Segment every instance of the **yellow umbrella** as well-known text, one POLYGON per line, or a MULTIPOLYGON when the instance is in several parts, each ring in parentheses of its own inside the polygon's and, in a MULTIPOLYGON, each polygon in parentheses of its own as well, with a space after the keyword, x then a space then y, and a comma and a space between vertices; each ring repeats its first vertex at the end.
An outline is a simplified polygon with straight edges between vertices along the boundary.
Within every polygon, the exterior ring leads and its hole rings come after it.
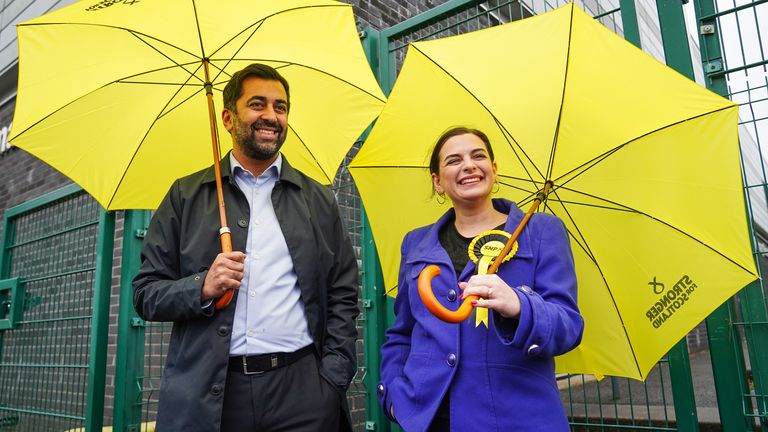
POLYGON ((498 195, 514 200, 525 211, 548 180, 553 184, 547 203, 538 209, 558 215, 568 228, 575 257, 579 289, 579 304, 587 322, 582 346, 557 359, 558 371, 642 378, 667 351, 720 304, 757 277, 747 225, 737 138, 737 106, 674 72, 603 27, 571 3, 552 12, 473 33, 411 45, 395 87, 370 136, 350 166, 369 217, 388 289, 396 290, 400 240, 409 229, 434 222, 448 207, 432 199, 427 157, 437 137, 450 126, 464 125, 486 131, 494 147, 502 187, 498 195))
POLYGON ((221 154, 231 148, 231 141, 220 119, 221 105, 209 112, 205 84, 210 81, 214 100, 220 104, 222 90, 232 73, 253 62, 269 63, 288 79, 291 89, 290 133, 282 150, 293 165, 318 181, 330 185, 339 166, 352 144, 380 111, 385 99, 370 69, 359 40, 351 5, 329 0, 203 0, 113 1, 85 0, 18 25, 20 57, 20 79, 11 139, 14 145, 36 155, 80 185, 107 209, 155 208, 174 179, 212 164, 211 137, 219 138, 221 154), (209 113, 217 126, 217 134, 210 133, 209 113))

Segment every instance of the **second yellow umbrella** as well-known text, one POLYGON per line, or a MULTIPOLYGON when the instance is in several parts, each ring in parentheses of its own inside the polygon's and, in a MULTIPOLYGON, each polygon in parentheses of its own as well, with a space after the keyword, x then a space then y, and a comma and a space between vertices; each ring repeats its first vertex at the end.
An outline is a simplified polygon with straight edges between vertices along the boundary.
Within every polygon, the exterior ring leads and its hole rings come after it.
POLYGON ((408 230, 434 222, 448 207, 433 200, 427 158, 436 138, 450 126, 463 125, 486 131, 494 147, 501 185, 500 196, 514 200, 524 211, 547 181, 553 185, 545 205, 539 209, 561 217, 568 229, 576 262, 580 306, 586 322, 583 342, 577 349, 557 359, 558 371, 642 378, 667 351, 720 304, 757 277, 748 232, 737 137, 737 106, 688 80, 609 31, 571 3, 552 12, 513 23, 450 38, 412 44, 390 98, 369 137, 349 168, 362 195, 380 257, 387 287, 395 293, 400 242, 408 230))

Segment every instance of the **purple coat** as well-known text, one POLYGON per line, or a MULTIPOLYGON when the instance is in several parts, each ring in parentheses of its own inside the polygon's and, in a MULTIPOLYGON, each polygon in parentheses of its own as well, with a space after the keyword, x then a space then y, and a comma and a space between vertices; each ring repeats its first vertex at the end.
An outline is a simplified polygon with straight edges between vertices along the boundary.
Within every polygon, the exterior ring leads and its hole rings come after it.
MULTIPOLYGON (((440 321, 425 308, 418 294, 417 279, 422 269, 431 263, 439 266, 441 274, 432 280, 433 291, 443 305, 455 311, 460 303, 457 281, 467 281, 476 271, 476 265, 471 261, 457 278, 448 254, 439 243, 438 231, 451 217, 452 209, 434 224, 411 231, 403 240, 398 292, 395 304, 396 321, 387 331, 387 340, 382 347, 381 382, 377 388, 379 400, 388 417, 390 404, 394 407, 395 420, 408 432, 427 430, 445 394, 450 391, 451 431, 568 431, 569 427, 556 384, 553 357, 569 351, 580 344, 584 323, 577 306, 574 263, 567 232, 561 220, 550 214, 538 213, 532 217, 518 240, 519 248, 512 260, 500 266, 498 274, 517 293, 521 303, 521 313, 518 319, 506 319, 495 313, 489 313, 489 328, 475 326, 473 315, 461 324, 451 324, 440 321)), ((511 233, 525 215, 511 201, 493 199, 495 209, 508 214, 505 230, 511 233)))

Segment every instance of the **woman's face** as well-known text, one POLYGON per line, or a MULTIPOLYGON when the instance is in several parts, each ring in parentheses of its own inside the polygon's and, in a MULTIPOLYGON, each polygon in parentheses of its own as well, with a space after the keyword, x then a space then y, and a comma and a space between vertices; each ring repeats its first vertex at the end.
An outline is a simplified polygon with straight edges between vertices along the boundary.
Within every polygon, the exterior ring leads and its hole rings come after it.
POLYGON ((435 190, 438 194, 445 193, 454 203, 471 202, 487 199, 490 195, 496 179, 497 164, 492 162, 483 141, 474 134, 463 134, 447 139, 439 153, 439 174, 432 174, 433 183, 435 190))

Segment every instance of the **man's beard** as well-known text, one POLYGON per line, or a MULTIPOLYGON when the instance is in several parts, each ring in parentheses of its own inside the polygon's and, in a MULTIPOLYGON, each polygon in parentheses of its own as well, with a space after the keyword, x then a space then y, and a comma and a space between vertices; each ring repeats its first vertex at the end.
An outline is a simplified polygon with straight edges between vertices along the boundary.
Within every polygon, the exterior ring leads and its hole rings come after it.
POLYGON ((235 113, 234 118, 234 135, 235 141, 241 150, 247 157, 258 160, 268 160, 274 157, 278 152, 286 139, 287 133, 277 122, 272 122, 261 119, 250 125, 240 121, 235 113), (267 127, 278 130, 277 137, 274 142, 263 142, 257 139, 254 131, 261 127, 267 127))

